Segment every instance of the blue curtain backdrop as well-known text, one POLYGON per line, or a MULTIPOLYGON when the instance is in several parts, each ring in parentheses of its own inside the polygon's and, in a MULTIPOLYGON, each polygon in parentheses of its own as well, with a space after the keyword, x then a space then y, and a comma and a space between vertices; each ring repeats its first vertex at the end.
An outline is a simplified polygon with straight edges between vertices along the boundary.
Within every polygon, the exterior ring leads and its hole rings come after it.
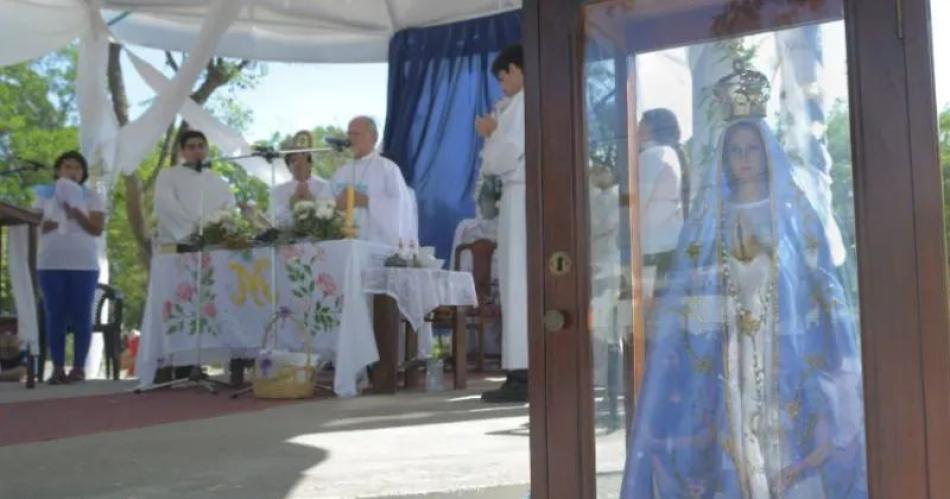
POLYGON ((448 259, 455 227, 460 220, 474 216, 475 208, 472 193, 477 179, 479 163, 478 153, 482 143, 473 126, 476 116, 488 112, 495 101, 501 97, 501 90, 490 71, 492 61, 504 47, 521 41, 521 23, 520 10, 468 21, 432 27, 405 30, 396 34, 390 43, 388 105, 383 144, 384 154, 400 166, 408 184, 415 190, 419 208, 420 244, 435 246, 438 257, 448 259))

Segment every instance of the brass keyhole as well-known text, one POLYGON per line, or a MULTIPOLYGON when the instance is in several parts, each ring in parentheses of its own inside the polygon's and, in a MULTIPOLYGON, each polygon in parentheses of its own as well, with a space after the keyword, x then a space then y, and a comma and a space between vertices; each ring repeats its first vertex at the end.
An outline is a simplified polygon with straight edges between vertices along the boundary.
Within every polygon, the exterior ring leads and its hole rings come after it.
POLYGON ((565 275, 571 271, 572 261, 569 255, 565 252, 561 251, 557 251, 550 256, 549 261, 549 272, 555 276, 561 276, 565 275))

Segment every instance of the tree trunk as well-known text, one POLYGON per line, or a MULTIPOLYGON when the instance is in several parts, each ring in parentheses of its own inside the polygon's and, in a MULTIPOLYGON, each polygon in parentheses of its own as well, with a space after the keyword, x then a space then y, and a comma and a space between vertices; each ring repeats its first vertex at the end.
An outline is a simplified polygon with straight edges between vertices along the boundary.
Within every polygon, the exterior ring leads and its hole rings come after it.
MULTIPOLYGON (((125 193, 125 207, 127 215, 127 219, 139 250, 139 254, 146 269, 148 269, 151 256, 151 243, 148 235, 143 198, 143 191, 138 173, 124 175, 125 193)), ((108 70, 108 79, 115 115, 120 126, 126 125, 129 121, 128 111, 129 107, 120 60, 122 46, 111 42, 109 51, 108 70)))
MULTIPOLYGON (((165 158, 170 158, 169 164, 174 164, 174 160, 177 155, 177 146, 181 133, 188 128, 184 121, 175 133, 174 124, 170 125, 165 137, 155 172, 144 183, 138 171, 124 176, 127 219, 139 250, 144 265, 148 269, 151 256, 151 241, 148 233, 145 201, 145 193, 153 188, 155 180, 163 165, 165 158)), ((236 64, 231 64, 221 58, 213 58, 207 65, 204 80, 190 97, 197 103, 203 105, 217 89, 227 84, 241 73, 241 71, 250 65, 250 61, 243 60, 236 64)), ((120 125, 123 126, 129 122, 129 106, 120 63, 121 45, 113 43, 110 46, 108 66, 108 79, 115 114, 120 125)), ((171 66, 177 70, 177 64, 171 54, 166 51, 166 58, 171 66)))

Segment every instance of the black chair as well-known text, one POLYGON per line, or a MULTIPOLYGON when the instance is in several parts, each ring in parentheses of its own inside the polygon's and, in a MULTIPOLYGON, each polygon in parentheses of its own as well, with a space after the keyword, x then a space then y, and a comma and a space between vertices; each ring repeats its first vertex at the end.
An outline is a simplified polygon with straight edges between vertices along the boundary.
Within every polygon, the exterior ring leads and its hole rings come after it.
POLYGON ((111 286, 97 283, 95 306, 93 317, 93 333, 98 332, 103 335, 104 347, 104 356, 106 364, 106 373, 107 379, 110 375, 114 381, 119 379, 121 365, 120 361, 121 345, 121 328, 123 316, 124 299, 120 290, 111 286))

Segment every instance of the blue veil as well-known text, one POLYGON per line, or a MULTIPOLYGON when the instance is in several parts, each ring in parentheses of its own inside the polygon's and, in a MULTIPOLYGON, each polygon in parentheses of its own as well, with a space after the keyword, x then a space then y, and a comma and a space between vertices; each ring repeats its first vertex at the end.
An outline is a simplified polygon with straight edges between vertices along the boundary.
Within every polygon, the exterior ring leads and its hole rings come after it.
MULTIPOLYGON (((750 495, 743 485, 745 464, 735 457, 736 438, 730 426, 726 384, 725 350, 729 335, 739 334, 726 316, 725 259, 733 238, 723 236, 733 217, 732 194, 722 153, 728 131, 739 124, 757 129, 766 148, 771 226, 763 228, 771 257, 771 326, 761 334, 771 335, 773 349, 766 376, 773 405, 778 405, 778 438, 781 448, 779 468, 800 467, 793 484, 808 482, 830 498, 867 498, 859 336, 851 301, 833 262, 824 230, 815 208, 795 178, 792 164, 764 119, 740 119, 730 122, 719 141, 715 163, 704 174, 678 242, 665 289, 657 291, 653 312, 646 318, 647 346, 645 374, 634 417, 621 493, 623 499, 664 498, 744 498, 750 495)), ((779 491, 769 497, 793 497, 779 491)))

